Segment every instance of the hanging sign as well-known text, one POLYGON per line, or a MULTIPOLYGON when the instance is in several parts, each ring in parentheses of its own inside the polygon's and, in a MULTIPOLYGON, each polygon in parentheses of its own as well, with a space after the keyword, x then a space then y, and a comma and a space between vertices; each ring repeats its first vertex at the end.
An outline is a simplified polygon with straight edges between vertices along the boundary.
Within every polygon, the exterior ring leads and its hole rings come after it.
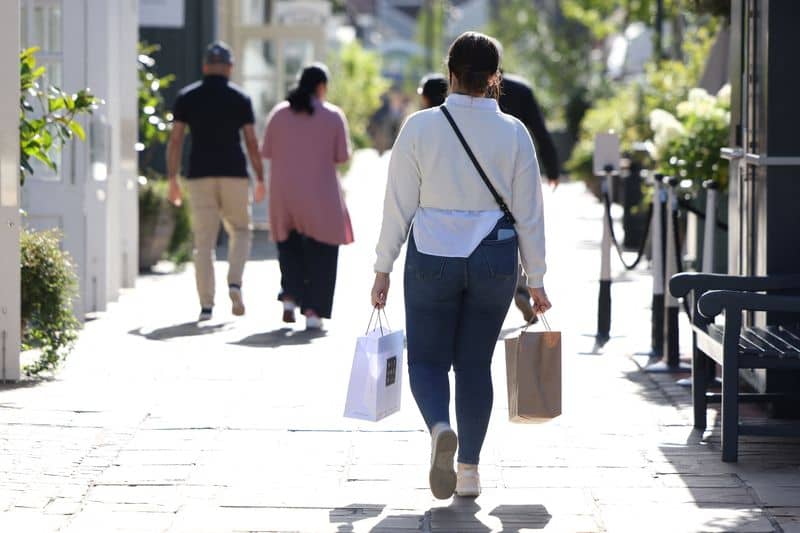
POLYGON ((139 0, 139 27, 146 27, 171 28, 184 28, 185 8, 184 0, 139 0))

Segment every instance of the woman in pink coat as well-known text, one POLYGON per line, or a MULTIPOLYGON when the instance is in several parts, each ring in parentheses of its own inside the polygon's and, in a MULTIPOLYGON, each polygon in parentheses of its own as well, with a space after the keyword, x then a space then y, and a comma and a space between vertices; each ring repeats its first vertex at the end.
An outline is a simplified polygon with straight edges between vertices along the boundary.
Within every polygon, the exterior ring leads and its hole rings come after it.
POLYGON ((287 100, 275 106, 269 115, 262 147, 262 156, 271 161, 269 206, 271 234, 278 247, 281 276, 281 293, 278 298, 283 302, 283 321, 295 322, 295 310, 298 305, 306 318, 306 329, 321 329, 323 318, 330 318, 336 279, 338 246, 353 242, 352 227, 337 176, 336 165, 347 162, 351 154, 347 122, 341 109, 325 101, 328 79, 327 67, 316 63, 303 70, 297 87, 290 92, 287 100))

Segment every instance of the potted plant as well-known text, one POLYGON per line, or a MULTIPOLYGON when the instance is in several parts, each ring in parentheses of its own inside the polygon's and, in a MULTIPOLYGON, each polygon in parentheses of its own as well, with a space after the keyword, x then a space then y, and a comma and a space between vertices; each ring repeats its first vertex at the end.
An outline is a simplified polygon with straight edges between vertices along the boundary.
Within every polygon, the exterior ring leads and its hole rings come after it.
MULTIPOLYGON (((706 193, 702 185, 706 180, 716 182, 720 194, 718 220, 725 220, 727 213, 728 164, 720 158, 720 149, 727 144, 730 126, 730 86, 726 85, 714 96, 700 88, 690 89, 688 98, 677 105, 675 114, 658 108, 650 113, 651 127, 654 132, 653 145, 660 172, 681 179, 686 201, 690 201, 701 212, 705 210, 706 193)), ((726 258, 727 234, 717 226, 715 231, 716 263, 713 271, 723 271, 727 269, 726 258)), ((698 249, 702 249, 703 231, 697 231, 698 249)))
POLYGON ((162 154, 170 133, 173 117, 168 110, 162 93, 174 80, 174 75, 158 76, 155 70, 156 60, 151 56, 159 50, 158 46, 140 42, 138 60, 139 87, 138 92, 139 126, 139 140, 136 146, 139 156, 139 270, 149 270, 160 260, 167 256, 178 264, 189 260, 191 249, 191 225, 186 201, 181 207, 174 207, 167 200, 167 182, 163 173, 158 170, 158 156, 162 154))

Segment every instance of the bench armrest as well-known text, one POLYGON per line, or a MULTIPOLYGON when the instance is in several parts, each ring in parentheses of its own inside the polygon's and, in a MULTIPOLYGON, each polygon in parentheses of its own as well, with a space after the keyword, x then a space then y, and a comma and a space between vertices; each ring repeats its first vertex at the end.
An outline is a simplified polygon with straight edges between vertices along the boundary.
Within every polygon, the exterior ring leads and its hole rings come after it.
POLYGON ((677 298, 684 297, 691 291, 703 292, 713 290, 721 290, 754 292, 791 289, 800 289, 800 274, 780 275, 774 275, 759 277, 732 276, 721 274, 689 273, 680 273, 673 276, 669 282, 669 289, 672 295, 677 298))
POLYGON ((744 310, 753 311, 785 312, 800 313, 800 296, 780 296, 748 293, 748 292, 725 290, 712 290, 701 296, 698 302, 698 309, 701 315, 710 319, 724 311, 738 313, 744 310))

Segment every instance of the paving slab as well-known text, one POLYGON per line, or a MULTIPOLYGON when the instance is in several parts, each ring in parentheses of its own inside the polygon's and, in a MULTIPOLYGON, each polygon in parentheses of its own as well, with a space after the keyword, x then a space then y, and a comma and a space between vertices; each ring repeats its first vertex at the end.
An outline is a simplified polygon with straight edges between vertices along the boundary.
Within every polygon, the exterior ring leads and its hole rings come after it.
MULTIPOLYGON (((278 264, 266 234, 256 234, 255 260, 246 267, 244 288, 248 314, 240 319, 228 314, 223 263, 217 263, 219 295, 215 319, 199 326, 193 321, 197 311, 192 268, 170 275, 145 275, 95 320, 87 323, 75 351, 53 379, 0 388, 0 531, 186 531, 335 531, 464 531, 656 532, 735 531, 800 531, 800 442, 789 439, 743 438, 739 464, 721 463, 717 412, 712 409, 709 430, 702 434, 692 430, 689 391, 674 385, 674 376, 644 374, 631 356, 649 347, 650 280, 646 265, 627 273, 615 262, 611 341, 600 351, 593 344, 602 207, 578 183, 545 192, 548 240, 548 291, 554 303, 550 321, 563 335, 563 416, 542 425, 508 423, 503 344, 498 342, 492 370, 496 389, 493 416, 481 460, 484 492, 478 500, 434 500, 427 487, 428 438, 404 378, 402 411, 376 424, 341 417, 355 340, 369 319, 368 296, 387 162, 369 150, 358 154, 344 183, 356 234, 356 244, 342 248, 334 316, 323 335, 280 323, 278 264)), ((395 276, 387 310, 393 325, 403 325, 402 276, 395 276)), ((513 309, 504 324, 504 335, 517 335, 522 321, 513 309)), ((688 326, 682 316, 682 350, 688 354, 688 326)), ((758 410, 746 412, 747 418, 763 416, 758 410)))

